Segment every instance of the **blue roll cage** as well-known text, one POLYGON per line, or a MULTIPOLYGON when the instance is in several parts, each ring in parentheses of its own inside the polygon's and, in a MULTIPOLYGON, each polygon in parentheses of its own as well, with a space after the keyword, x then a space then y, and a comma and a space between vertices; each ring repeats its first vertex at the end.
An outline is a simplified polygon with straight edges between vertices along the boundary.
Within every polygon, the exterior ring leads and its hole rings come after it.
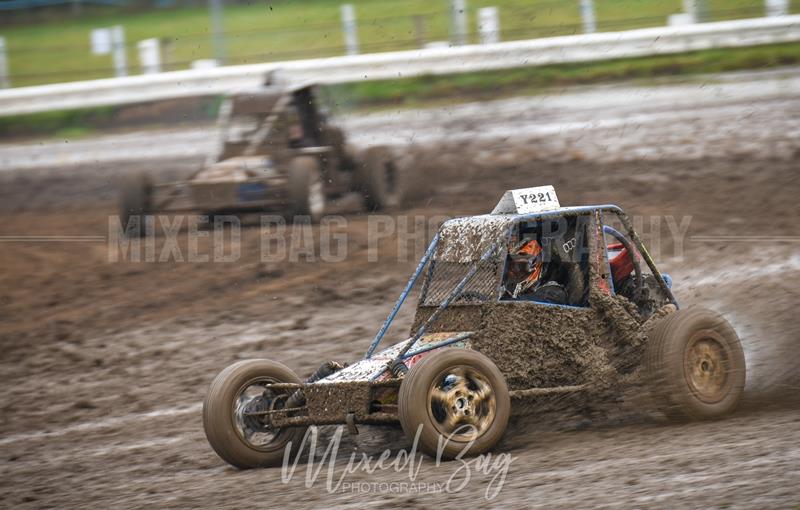
MULTIPOLYGON (((512 223, 504 233, 482 256, 479 260, 473 263, 469 270, 437 308, 419 328, 397 355, 394 361, 401 361, 413 355, 446 345, 455 341, 451 339, 409 353, 409 351, 441 314, 461 293, 477 272, 481 263, 491 258, 511 234, 514 227, 521 221, 543 220, 555 218, 588 215, 595 213, 614 213, 621 221, 631 241, 647 264, 661 289, 668 297, 671 303, 678 307, 678 303, 664 277, 657 268, 652 258, 634 229, 629 217, 619 206, 605 205, 573 207, 528 214, 509 215, 512 223)), ((441 237, 437 232, 390 313, 371 343, 363 359, 371 358, 426 266, 433 256, 441 237)), ((468 337, 471 333, 466 333, 456 337, 460 340, 468 337)), ((606 228, 614 230, 610 227, 604 227, 604 232, 608 232, 606 228)))

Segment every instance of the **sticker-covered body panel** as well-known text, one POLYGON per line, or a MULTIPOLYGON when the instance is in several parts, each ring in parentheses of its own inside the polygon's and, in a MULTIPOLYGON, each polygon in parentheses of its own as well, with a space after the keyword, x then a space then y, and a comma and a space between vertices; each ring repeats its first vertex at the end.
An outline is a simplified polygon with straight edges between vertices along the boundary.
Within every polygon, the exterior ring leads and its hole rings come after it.
MULTIPOLYGON (((349 381, 370 381, 379 379, 383 376, 388 374, 388 365, 400 352, 410 339, 386 348, 370 357, 353 364, 338 372, 318 381, 318 383, 329 383, 349 381)), ((439 332, 425 335, 418 340, 404 358, 404 362, 410 367, 424 357, 439 348, 450 346, 464 348, 466 347, 466 339, 472 334, 468 332, 439 332)))

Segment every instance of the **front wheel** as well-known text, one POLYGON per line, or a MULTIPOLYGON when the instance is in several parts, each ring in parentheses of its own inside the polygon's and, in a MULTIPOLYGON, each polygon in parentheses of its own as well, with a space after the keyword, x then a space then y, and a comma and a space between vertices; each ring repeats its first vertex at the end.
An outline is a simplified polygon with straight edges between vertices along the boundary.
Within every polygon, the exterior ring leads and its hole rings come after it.
POLYGON ((355 169, 354 180, 355 189, 361 193, 368 210, 372 211, 383 210, 398 206, 401 201, 401 176, 391 151, 385 147, 372 147, 363 153, 362 160, 358 162, 355 169))
POLYGON ((213 381, 203 405, 203 424, 208 441, 219 456, 231 465, 242 469, 280 465, 290 441, 292 453, 298 448, 305 432, 305 427, 281 428, 271 427, 264 411, 280 407, 287 397, 287 390, 271 390, 269 385, 277 383, 302 383, 295 373, 283 364, 265 359, 240 361, 226 368, 213 381))
POLYGON ((491 449, 499 442, 507 426, 510 413, 510 397, 504 377, 492 361, 484 355, 474 351, 457 348, 447 348, 429 355, 412 367, 401 384, 398 403, 398 411, 401 424, 406 436, 413 442, 419 433, 419 445, 422 451, 432 456, 444 459, 453 459, 461 454, 476 455, 491 449))
POLYGON ((289 193, 290 217, 305 216, 310 217, 311 221, 316 223, 321 219, 325 211, 326 203, 325 186, 318 158, 310 156, 297 156, 291 160, 289 176, 289 193))
POLYGON ((136 175, 124 179, 121 186, 119 201, 119 213, 121 224, 127 235, 137 237, 142 237, 145 233, 145 216, 152 213, 152 205, 153 184, 147 175, 136 175))
POLYGON ((651 333, 645 356, 645 367, 656 406, 669 418, 673 420, 718 418, 733 411, 737 405, 743 392, 746 378, 745 357, 738 337, 732 326, 720 315, 704 308, 687 308, 673 313, 655 325, 651 333))

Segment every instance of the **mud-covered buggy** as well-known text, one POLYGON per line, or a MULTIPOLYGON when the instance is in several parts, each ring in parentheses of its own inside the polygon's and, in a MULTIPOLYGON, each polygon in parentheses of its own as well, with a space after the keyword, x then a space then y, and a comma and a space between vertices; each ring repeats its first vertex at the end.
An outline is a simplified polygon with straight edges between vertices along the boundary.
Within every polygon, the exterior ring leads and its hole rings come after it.
POLYGON ((396 157, 388 147, 373 147, 357 153, 347 145, 343 131, 329 122, 326 104, 320 89, 312 84, 291 86, 272 84, 255 89, 239 91, 228 96, 221 105, 218 122, 219 146, 202 167, 182 181, 155 183, 150 175, 136 175, 123 183, 120 200, 121 221, 131 234, 142 234, 143 226, 139 218, 143 215, 166 212, 187 212, 207 214, 272 213, 291 217, 304 216, 316 221, 323 215, 331 202, 351 194, 359 194, 368 210, 386 209, 396 205, 401 200, 400 177, 396 157))
POLYGON ((212 383, 204 403, 203 420, 208 441, 223 460, 241 468, 281 464, 285 449, 297 449, 309 425, 344 424, 355 433, 357 424, 400 424, 411 441, 417 434, 421 451, 451 459, 467 448, 470 455, 490 450, 502 437, 515 402, 533 397, 598 390, 603 395, 623 378, 641 376, 641 387, 664 414, 673 419, 712 419, 734 410, 745 385, 745 361, 738 337, 727 321, 717 313, 701 308, 680 309, 672 293, 670 279, 660 273, 624 212, 615 205, 560 207, 551 188, 508 191, 492 214, 450 220, 443 224, 362 360, 346 366, 327 361, 305 382, 281 363, 264 359, 242 361, 223 370, 212 383), (409 338, 380 351, 378 347, 399 309, 422 277, 414 323, 409 338), (532 273, 538 281, 528 285, 532 273))

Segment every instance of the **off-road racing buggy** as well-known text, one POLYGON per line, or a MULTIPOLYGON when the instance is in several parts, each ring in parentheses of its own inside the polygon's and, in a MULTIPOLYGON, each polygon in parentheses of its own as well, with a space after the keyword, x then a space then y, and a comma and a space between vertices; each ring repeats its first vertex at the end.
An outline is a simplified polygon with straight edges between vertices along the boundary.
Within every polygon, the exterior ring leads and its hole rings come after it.
POLYGON ((285 365, 265 359, 241 361, 223 370, 212 383, 204 403, 203 418, 207 439, 221 458, 240 468, 280 464, 289 441, 296 450, 309 425, 344 424, 354 433, 358 424, 400 424, 410 440, 418 434, 418 447, 428 454, 450 459, 468 448, 467 454, 483 453, 496 445, 505 431, 513 403, 544 395, 605 391, 638 374, 643 384, 637 385, 669 419, 715 419, 735 409, 745 384, 745 359, 736 332, 720 314, 701 308, 680 309, 671 291, 671 279, 660 273, 626 214, 615 205, 560 207, 552 186, 508 191, 491 214, 450 220, 443 224, 363 358, 349 366, 327 361, 304 382, 285 365), (378 345, 420 276, 423 280, 410 338, 380 351, 378 345))
MULTIPOLYGON (((129 179, 123 184, 120 202, 120 214, 123 226, 130 218, 160 212, 200 212, 206 214, 227 214, 247 212, 273 212, 291 217, 306 216, 317 221, 326 210, 326 204, 349 193, 361 193, 369 210, 391 207, 399 200, 399 179, 396 161, 388 147, 373 147, 357 155, 347 146, 343 130, 328 123, 326 102, 317 86, 275 84, 276 80, 270 77, 268 84, 256 89, 232 93, 221 105, 218 123, 220 138, 218 148, 202 167, 184 181, 154 184, 149 176, 142 175, 129 179)), ((132 228, 133 233, 141 234, 140 222, 132 228)))

